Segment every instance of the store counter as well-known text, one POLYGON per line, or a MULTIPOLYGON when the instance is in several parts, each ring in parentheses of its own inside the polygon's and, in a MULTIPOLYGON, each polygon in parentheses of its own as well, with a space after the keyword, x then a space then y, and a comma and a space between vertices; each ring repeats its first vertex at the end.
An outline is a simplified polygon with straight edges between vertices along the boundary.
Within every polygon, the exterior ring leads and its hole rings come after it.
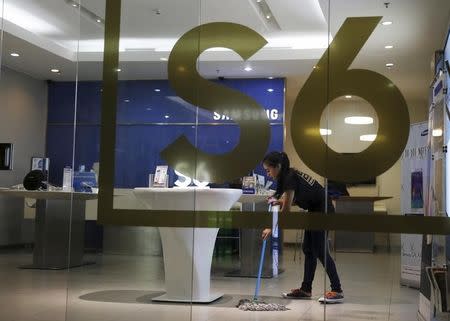
MULTIPOLYGON (((358 232, 336 231, 335 236, 335 250, 341 252, 373 252, 374 248, 374 232, 358 232)), ((335 200, 336 202, 336 214, 343 213, 351 213, 369 215, 374 215, 374 202, 392 198, 393 197, 373 196, 342 196, 335 200)))
MULTIPOLYGON (((164 261, 166 294, 152 299, 155 301, 211 303, 224 295, 219 293, 210 293, 210 277, 213 252, 218 228, 181 228, 159 227, 162 242, 164 261)), ((149 210, 163 210, 228 211, 231 207, 240 197, 243 192, 239 189, 213 189, 191 188, 136 188, 134 192, 136 196, 149 210)))
MULTIPOLYGON (((230 277, 257 277, 261 250, 262 243, 261 236, 262 229, 251 229, 247 228, 239 230, 239 268, 226 273, 225 276, 230 277)), ((282 241, 282 233, 280 229, 277 236, 268 238, 267 247, 265 254, 262 272, 262 278, 272 278, 283 272, 279 267, 279 259, 281 259, 282 241)), ((274 194, 274 190, 266 194, 244 194, 239 198, 238 202, 242 203, 242 211, 265 212, 269 215, 267 201, 268 197, 274 194)), ((276 227, 272 225, 272 230, 276 227)))
POLYGON ((57 191, 32 191, 12 189, 0 189, 0 195, 8 197, 18 197, 36 200, 35 207, 36 211, 33 259, 32 264, 23 268, 50 269, 64 269, 83 265, 84 239, 85 209, 86 200, 97 199, 97 194, 57 191))

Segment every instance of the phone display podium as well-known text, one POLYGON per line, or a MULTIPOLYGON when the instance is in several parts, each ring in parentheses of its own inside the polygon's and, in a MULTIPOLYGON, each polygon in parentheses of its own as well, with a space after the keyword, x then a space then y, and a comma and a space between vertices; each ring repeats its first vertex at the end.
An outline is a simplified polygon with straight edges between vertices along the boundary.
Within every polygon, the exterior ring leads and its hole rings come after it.
MULTIPOLYGON (((185 228, 159 227, 163 250, 166 294, 152 299, 153 301, 194 303, 210 303, 222 297, 223 293, 210 293, 210 279, 212 259, 215 241, 219 228, 185 228)), ((238 189, 227 189, 191 188, 136 188, 134 192, 137 198, 150 210, 165 210, 228 211, 241 195, 242 191, 238 189)))

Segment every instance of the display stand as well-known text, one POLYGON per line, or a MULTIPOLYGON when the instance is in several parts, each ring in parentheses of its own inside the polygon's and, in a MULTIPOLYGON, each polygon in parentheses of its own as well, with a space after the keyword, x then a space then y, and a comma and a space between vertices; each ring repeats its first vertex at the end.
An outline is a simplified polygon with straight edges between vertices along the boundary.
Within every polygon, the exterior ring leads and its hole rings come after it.
MULTIPOLYGON (((374 252, 374 233, 368 232, 358 232, 336 231, 335 234, 335 250, 338 252, 374 252)), ((386 197, 378 196, 374 197, 370 196, 341 196, 335 200, 336 202, 336 216, 341 213, 348 214, 355 214, 374 215, 374 202, 393 198, 391 197, 386 197)))
MULTIPOLYGON (((222 297, 223 293, 211 293, 210 288, 210 280, 212 257, 218 228, 183 228, 159 227, 163 250, 166 294, 152 299, 154 301, 191 303, 210 303, 222 297)), ((186 188, 136 188, 134 192, 137 198, 150 210, 166 210, 175 211, 179 210, 190 211, 228 211, 239 198, 242 192, 238 189, 210 189, 190 187, 186 188)))
MULTIPOLYGON (((447 149, 450 139, 450 121, 446 96, 448 69, 443 73, 438 73, 431 87, 432 95, 432 100, 430 104, 428 130, 430 153, 428 166, 429 176, 425 206, 425 215, 447 217, 450 213, 450 169, 450 159, 447 155, 447 149)), ((440 235, 428 235, 424 237, 422 255, 420 297, 418 315, 419 319, 427 321, 433 321, 448 320, 450 309, 450 281, 448 275, 448 268, 450 261, 450 240, 448 236, 440 235)))

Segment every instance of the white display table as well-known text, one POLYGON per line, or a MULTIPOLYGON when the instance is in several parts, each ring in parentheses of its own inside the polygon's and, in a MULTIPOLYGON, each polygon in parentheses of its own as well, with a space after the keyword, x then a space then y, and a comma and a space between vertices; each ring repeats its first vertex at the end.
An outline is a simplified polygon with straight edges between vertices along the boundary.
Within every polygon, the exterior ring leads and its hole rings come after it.
POLYGON ((86 200, 97 199, 97 194, 57 191, 34 191, 7 189, 0 189, 0 195, 8 197, 16 197, 36 199, 36 209, 33 263, 24 268, 47 269, 65 269, 83 265, 84 242, 85 206, 86 200))
MULTIPOLYGON (((162 242, 164 261, 166 294, 152 299, 155 301, 211 303, 224 295, 210 292, 210 277, 212 258, 218 228, 181 228, 159 227, 162 242)), ((136 188, 134 192, 138 200, 142 201, 147 209, 158 210, 165 210, 228 211, 241 195, 242 191, 238 189, 211 189, 189 188, 136 188)))

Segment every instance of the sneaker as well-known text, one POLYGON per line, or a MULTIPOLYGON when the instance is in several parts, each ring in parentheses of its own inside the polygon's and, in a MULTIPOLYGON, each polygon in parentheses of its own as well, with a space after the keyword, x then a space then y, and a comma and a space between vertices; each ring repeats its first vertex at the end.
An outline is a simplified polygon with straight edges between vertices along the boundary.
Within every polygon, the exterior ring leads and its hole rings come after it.
POLYGON ((330 304, 337 303, 343 303, 344 301, 344 296, 343 292, 330 291, 325 293, 325 296, 321 297, 318 301, 321 303, 326 303, 330 304))
POLYGON ((291 292, 287 293, 282 293, 282 295, 284 298, 295 299, 311 299, 311 292, 308 292, 303 290, 299 288, 295 289, 292 289, 291 292))

